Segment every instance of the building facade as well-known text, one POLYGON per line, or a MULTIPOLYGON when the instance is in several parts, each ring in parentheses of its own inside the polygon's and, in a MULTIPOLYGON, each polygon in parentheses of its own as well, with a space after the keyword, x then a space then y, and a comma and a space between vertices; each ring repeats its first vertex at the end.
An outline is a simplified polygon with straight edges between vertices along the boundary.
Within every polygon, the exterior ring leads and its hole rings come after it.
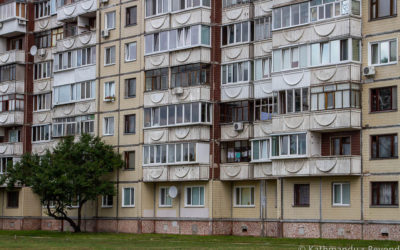
MULTIPOLYGON (((6 1, 0 5, 0 95, 2 99, 0 118, 0 174, 6 171, 7 162, 17 162, 23 153, 31 152, 41 154, 54 147, 63 136, 90 133, 99 136, 121 154, 125 161, 125 167, 109 176, 115 184, 116 196, 101 197, 85 205, 83 230, 138 233, 224 234, 284 237, 371 239, 399 239, 398 200, 398 141, 399 123, 397 87, 400 80, 399 69, 397 0, 313 0, 309 1, 269 0, 246 1, 228 0, 189 0, 185 1, 153 0, 137 1, 103 0, 49 1, 6 1)), ((28 187, 10 191, 0 188, 0 229, 17 229, 69 230, 67 223, 62 224, 46 216, 38 199, 28 187)), ((73 206, 70 213, 77 213, 73 206)))

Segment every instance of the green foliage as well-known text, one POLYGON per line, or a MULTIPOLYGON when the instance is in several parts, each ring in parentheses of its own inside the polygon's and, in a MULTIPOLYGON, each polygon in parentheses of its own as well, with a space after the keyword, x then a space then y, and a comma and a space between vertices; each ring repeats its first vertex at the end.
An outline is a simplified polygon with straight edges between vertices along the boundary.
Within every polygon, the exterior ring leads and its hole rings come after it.
POLYGON ((13 166, 9 166, 6 173, 0 181, 0 183, 7 183, 8 188, 15 188, 15 185, 20 185, 32 187, 33 192, 39 196, 43 205, 47 208, 48 215, 60 220, 67 220, 76 231, 80 231, 80 217, 81 207, 88 201, 95 200, 100 195, 114 195, 114 184, 106 179, 106 175, 114 170, 121 168, 124 165, 120 154, 116 153, 111 146, 106 144, 98 137, 94 137, 85 133, 78 139, 80 140, 74 143, 74 137, 67 137, 60 142, 51 153, 48 149, 45 154, 41 156, 34 154, 24 154, 21 160, 13 166), (72 206, 78 206, 78 224, 73 225, 74 221, 69 218, 68 213, 68 208, 72 206))

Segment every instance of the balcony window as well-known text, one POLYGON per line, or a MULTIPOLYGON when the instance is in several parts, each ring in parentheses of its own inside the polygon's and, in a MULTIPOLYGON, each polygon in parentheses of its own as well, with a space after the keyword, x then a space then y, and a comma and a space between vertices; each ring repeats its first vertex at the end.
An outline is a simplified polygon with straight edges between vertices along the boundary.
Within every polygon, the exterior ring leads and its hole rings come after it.
POLYGON ((21 142, 21 131, 18 129, 11 129, 13 130, 9 130, 9 142, 13 143, 20 142, 21 142))
POLYGON ((230 142, 225 142, 221 143, 221 163, 226 163, 245 162, 249 162, 251 158, 251 146, 249 141, 234 141, 230 142))
POLYGON ((278 92, 279 102, 279 110, 280 114, 293 113, 308 111, 309 109, 308 92, 308 88, 301 88, 297 89, 293 89, 283 90, 278 92))
POLYGON ((18 2, 14 1, 16 2, 6 3, 1 5, 0 8, 0 21, 2 21, 16 17, 24 19, 26 18, 26 3, 20 2, 18 2))
POLYGON ((82 66, 91 65, 95 64, 96 62, 96 56, 95 47, 89 47, 91 48, 86 48, 55 54, 54 59, 54 71, 58 71, 63 70, 70 69, 82 66))
POLYGON ((371 205, 376 206, 398 206, 398 182, 371 182, 371 205))
POLYGON ((374 159, 397 158, 398 156, 398 138, 397 134, 391 134, 389 135, 375 135, 371 136, 371 158, 374 159))
POLYGON ((197 162, 196 151, 196 143, 179 143, 175 144, 148 145, 143 146, 143 165, 166 164, 180 164, 193 163, 197 162))
POLYGON ((77 67, 82 66, 94 64, 96 63, 96 51, 95 47, 91 47, 89 48, 78 49, 77 52, 77 67))
POLYGON ((311 45, 311 65, 314 66, 330 64, 335 64, 349 60, 358 61, 360 60, 360 41, 354 39, 352 40, 348 39, 343 40, 335 40, 329 42, 317 43, 311 45), (352 44, 352 54, 350 57, 349 50, 349 42, 352 41, 351 46, 352 44))
POLYGON ((252 121, 252 117, 253 103, 249 101, 238 101, 240 102, 225 103, 221 103, 220 107, 221 115, 221 122, 227 123, 238 122, 243 122, 252 121))
POLYGON ((188 65, 184 65, 171 68, 171 87, 183 87, 203 85, 210 83, 210 65, 198 64, 190 64, 188 65))
POLYGON ((397 110, 397 88, 398 87, 394 86, 392 87, 388 87, 371 89, 371 112, 389 111, 396 110, 397 110))
POLYGON ((167 187, 161 187, 160 190, 159 206, 162 207, 171 207, 172 205, 172 198, 169 196, 168 192, 169 188, 167 187))
POLYGON ((390 40, 388 41, 382 41, 378 42, 370 43, 370 56, 369 61, 370 65, 375 65, 380 66, 378 65, 392 64, 397 63, 397 40, 390 40))
POLYGON ((351 140, 349 136, 345 136, 343 137, 335 137, 331 138, 331 155, 351 155, 351 140))
POLYGON ((38 142, 49 141, 50 139, 50 135, 51 125, 42 125, 38 126, 32 126, 32 142, 38 142))
POLYGON ((332 192, 333 200, 333 206, 349 206, 350 204, 350 183, 334 183, 332 184, 333 194, 332 192))
POLYGON ((234 206, 241 207, 251 207, 255 205, 254 198, 254 187, 235 187, 234 198, 234 206))
POLYGON ((47 48, 52 46, 51 39, 51 33, 50 31, 46 31, 44 32, 36 33, 34 36, 35 41, 35 45, 40 49, 43 48, 47 48))
POLYGON ((59 40, 62 40, 64 37, 64 31, 63 27, 59 27, 61 28, 56 28, 51 30, 51 37, 52 35, 51 41, 52 47, 56 46, 56 42, 59 40))
POLYGON ((38 94, 33 96, 33 110, 36 111, 50 110, 51 108, 51 93, 48 93, 44 94, 38 94))
POLYGON ((272 119, 272 115, 277 113, 278 109, 278 98, 275 92, 274 95, 270 97, 255 100, 255 120, 259 120, 263 121, 272 119))
POLYGON ((136 97, 136 78, 125 79, 125 98, 132 98, 136 97))
POLYGON ((222 26, 222 45, 228 45, 247 42, 251 40, 251 35, 249 31, 253 30, 253 25, 255 25, 251 22, 249 22, 245 21, 247 22, 238 23, 225 26, 222 26))
POLYGON ((243 61, 245 62, 241 62, 223 65, 221 66, 222 70, 221 76, 222 80, 222 84, 227 84, 236 83, 247 82, 251 79, 252 65, 250 61, 243 61))
POLYGON ((137 60, 136 59, 136 53, 137 55, 136 48, 136 42, 131 42, 133 43, 129 43, 125 44, 125 62, 129 62, 137 60))
POLYGON ((234 6, 239 5, 246 4, 252 2, 252 0, 223 0, 223 7, 225 8, 234 6))
POLYGON ((0 112, 13 111, 23 111, 24 109, 24 95, 16 94, 12 94, 10 95, 6 95, 0 96, 0 112))
POLYGON ((257 41, 263 40, 271 38, 271 16, 269 16, 260 18, 254 20, 254 30, 255 28, 254 36, 254 40, 257 41))
POLYGON ((276 157, 283 156, 283 157, 292 156, 296 157, 297 156, 305 156, 307 151, 306 144, 306 135, 307 134, 304 133, 300 134, 294 134, 282 135, 272 136, 272 143, 271 147, 272 151, 272 156, 276 157))
POLYGON ((61 118, 57 118, 53 120, 52 138, 53 137, 61 137, 79 134, 89 133, 90 134, 94 133, 94 115, 86 115, 84 116, 71 117, 61 118))
POLYGON ((34 66, 34 80, 44 79, 49 78, 52 76, 52 70, 51 61, 46 61, 48 62, 35 63, 34 66))
POLYGON ((295 206, 304 207, 308 207, 310 204, 310 185, 308 184, 294 184, 294 201, 293 205, 295 206))
POLYGON ((164 90, 168 89, 168 68, 161 68, 163 69, 158 69, 146 71, 145 73, 145 77, 146 91, 164 90))
MULTIPOLYGON (((161 14, 166 13, 169 11, 169 1, 167 0, 145 0, 146 10, 146 17, 148 17, 161 14)), ((176 2, 178 2, 177 0, 176 2)))
POLYGON ((312 0, 310 3, 310 13, 312 22, 334 18, 340 16, 349 14, 350 12, 355 15, 360 15, 360 0, 354 0, 351 1, 347 0, 312 0), (351 3, 351 8, 350 6, 351 3))
POLYGON ((191 103, 171 105, 158 107, 148 108, 144 108, 144 127, 174 126, 175 125, 201 123, 211 123, 211 104, 205 103, 195 103, 191 103))
POLYGON ((302 68, 307 67, 307 46, 305 45, 301 45, 303 46, 282 49, 276 50, 273 51, 273 64, 274 72, 277 72, 287 70, 302 68))
POLYGON ((172 11, 176 11, 194 8, 202 6, 209 7, 210 7, 210 0, 202 0, 204 1, 198 0, 186 0, 181 1, 177 0, 172 0, 171 3, 171 5, 172 11))
POLYGON ((133 6, 133 7, 126 8, 126 26, 136 25, 137 23, 137 6, 133 6))
POLYGON ((191 207, 189 206, 204 206, 204 200, 205 202, 204 193, 205 193, 204 186, 194 186, 192 187, 186 187, 185 190, 185 206, 191 207))
POLYGON ((269 161, 270 159, 270 140, 268 139, 265 139, 261 140, 256 140, 252 141, 252 161, 269 161))
POLYGON ((305 3, 297 4, 273 9, 273 15, 274 29, 286 28, 296 26, 302 24, 309 23, 308 2, 305 3))
POLYGON ((311 88, 311 111, 320 110, 338 109, 347 108, 360 108, 360 86, 356 84, 352 84, 344 83, 345 84, 328 85, 316 87, 311 88))
POLYGON ((0 82, 9 81, 17 80, 16 79, 16 65, 14 64, 10 65, 8 65, 2 66, 0 68, 0 82))
POLYGON ((11 165, 13 161, 13 158, 11 157, 1 157, 0 160, 0 174, 5 174, 7 171, 7 167, 11 165))
POLYGON ((271 58, 267 57, 269 58, 256 59, 254 62, 255 78, 255 80, 259 80, 266 79, 271 77, 271 58))
POLYGON ((387 17, 393 17, 397 15, 397 0, 369 0, 370 8, 370 19, 377 19, 387 17))
POLYGON ((93 99, 95 94, 95 81, 89 81, 85 82, 70 84, 59 86, 54 87, 54 104, 56 105, 69 103, 77 101, 87 100, 89 99, 93 99))

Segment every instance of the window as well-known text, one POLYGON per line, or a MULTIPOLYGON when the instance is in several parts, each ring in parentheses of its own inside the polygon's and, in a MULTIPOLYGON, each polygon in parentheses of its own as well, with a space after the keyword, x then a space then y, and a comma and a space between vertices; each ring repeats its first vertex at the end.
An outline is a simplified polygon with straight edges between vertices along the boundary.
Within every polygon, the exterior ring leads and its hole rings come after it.
POLYGON ((48 16, 50 15, 50 1, 44 1, 42 2, 36 2, 34 5, 34 11, 35 17, 36 19, 48 16))
POLYGON ((103 135, 113 135, 114 133, 114 117, 106 117, 104 118, 103 129, 103 135))
POLYGON ((47 94, 42 94, 34 95, 33 98, 33 110, 36 111, 46 110, 50 110, 51 106, 51 93, 45 93, 47 94))
POLYGON ((186 9, 195 8, 201 6, 205 6, 210 7, 210 0, 202 0, 204 1, 198 0, 189 0, 185 1, 171 1, 171 7, 172 11, 177 11, 186 9))
POLYGON ((265 139, 263 140, 256 140, 252 141, 252 151, 251 149, 252 155, 252 161, 269 161, 270 159, 270 141, 269 139, 265 139))
POLYGON ((135 61, 136 59, 136 42, 131 42, 133 43, 129 43, 125 44, 125 61, 127 62, 131 61, 135 61))
POLYGON ((9 142, 20 142, 21 140, 21 131, 17 129, 14 129, 9 131, 9 142))
POLYGON ((125 115, 125 128, 124 132, 127 134, 134 134, 135 132, 136 115, 125 115))
POLYGON ((90 99, 94 98, 95 92, 95 81, 86 81, 88 82, 83 82, 58 86, 54 87, 54 105, 56 105, 78 101, 90 99))
POLYGON ((0 20, 4 20, 13 18, 18 17, 26 19, 26 4, 21 2, 11 2, 9 3, 5 3, 1 5, 0 9, 0 13, 2 13, 0 17, 0 20))
POLYGON ((115 28, 115 11, 111 12, 105 13, 105 28, 109 30, 115 28))
POLYGON ((237 5, 246 4, 252 2, 252 0, 223 0, 223 6, 224 8, 231 7, 237 5))
POLYGON ((66 52, 55 54, 54 59, 54 71, 56 71, 70 69, 83 66, 95 64, 96 62, 96 51, 95 47, 91 47, 89 48, 85 48, 66 52))
POLYGON ((316 87, 311 87, 311 110, 326 110, 331 109, 354 108, 360 108, 360 86, 357 84, 353 84, 345 83, 343 84, 331 85, 327 85, 316 87))
POLYGON ((110 65, 115 64, 115 46, 110 47, 106 48, 105 49, 105 60, 104 64, 106 65, 110 65))
POLYGON ((172 206, 172 200, 168 193, 169 188, 165 187, 161 187, 160 190, 160 195, 159 206, 162 207, 168 207, 172 206))
POLYGON ((114 100, 115 96, 115 82, 105 82, 104 85, 104 99, 105 101, 110 100, 114 100))
POLYGON ((188 65, 184 65, 171 68, 171 87, 182 87, 202 85, 210 83, 210 65, 198 64, 190 64, 188 65))
POLYGON ((52 137, 61 137, 71 135, 87 133, 94 133, 94 115, 87 115, 83 116, 71 117, 61 118, 57 118, 53 120, 53 124, 52 137))
POLYGON ((105 208, 109 208, 113 206, 113 196, 111 195, 103 195, 102 198, 102 207, 105 208))
POLYGON ((331 155, 351 155, 351 140, 349 136, 345 136, 347 137, 337 137, 331 138, 331 155))
POLYGON ((58 28, 51 30, 52 40, 51 38, 52 46, 52 47, 56 46, 56 42, 63 39, 64 33, 63 27, 59 27, 61 28, 58 28))
POLYGON ((336 206, 349 206, 350 204, 350 184, 348 183, 333 183, 333 205, 336 206))
POLYGON ((164 90, 168 89, 168 81, 169 77, 168 76, 168 68, 161 68, 163 69, 158 69, 146 71, 145 73, 145 77, 146 91, 163 90, 164 90))
POLYGON ((250 41, 251 36, 250 31, 254 28, 252 22, 241 22, 243 23, 238 23, 225 26, 222 26, 222 45, 226 45, 240 43, 246 42, 250 41))
POLYGON ((14 64, 10 65, 8 65, 2 66, 0 68, 0 82, 9 81, 15 80, 16 78, 16 65, 14 64))
POLYGON ((7 194, 7 208, 18 208, 19 202, 19 191, 8 191, 7 194))
POLYGON ((304 3, 298 4, 273 9, 273 13, 274 29, 286 28, 289 27, 307 23, 309 22, 308 11, 308 2, 304 3))
POLYGON ((273 68, 274 72, 280 72, 278 71, 288 70, 307 67, 307 57, 308 59, 307 52, 307 47, 306 45, 302 45, 302 46, 283 49, 275 50, 273 52, 273 68))
POLYGON ((0 96, 0 112, 13 111, 23 111, 24 109, 24 96, 19 94, 9 94, 11 95, 6 95, 0 96))
POLYGON ((252 121, 252 117, 253 103, 248 101, 238 101, 240 102, 225 103, 221 103, 220 109, 221 111, 221 122, 228 123, 246 121, 252 121))
POLYGON ((396 0, 369 0, 370 2, 370 18, 373 19, 379 19, 377 18, 396 16, 397 12, 397 9, 396 0))
MULTIPOLYGON (((146 17, 147 17, 160 14, 167 13, 169 10, 168 6, 169 2, 168 0, 145 0, 146 13, 146 17)), ((173 1, 176 2, 181 2, 179 1, 173 1)))
POLYGON ((50 31, 46 31, 44 32, 37 33, 34 35, 35 39, 35 44, 39 49, 51 47, 52 46, 51 39, 51 33, 50 31))
POLYGON ((376 206, 398 206, 398 182, 371 182, 371 205, 376 206))
POLYGON ((134 170, 135 170, 135 151, 126 151, 125 154, 125 169, 134 170))
POLYGON ((380 42, 370 43, 370 62, 369 60, 370 65, 383 65, 393 63, 397 63, 397 40, 391 40, 389 41, 382 41, 380 42))
POLYGON ((234 206, 239 206, 243 207, 254 206, 254 187, 235 187, 234 198, 234 206))
POLYGON ((306 134, 304 133, 302 134, 290 134, 286 135, 272 136, 272 147, 271 145, 272 152, 272 156, 302 156, 306 155, 307 150, 306 145, 306 134))
POLYGON ((126 8, 126 26, 135 25, 136 25, 137 21, 137 6, 133 6, 133 7, 126 8))
POLYGON ((143 146, 143 165, 155 164, 159 165, 160 164, 183 164, 197 161, 196 154, 196 143, 179 143, 175 144, 148 145, 143 146))
POLYGON ((309 206, 310 204, 310 185, 308 184, 294 184, 294 206, 309 206))
POLYGON ((221 144, 221 163, 225 163, 244 162, 249 162, 251 158, 251 146, 249 141, 234 141, 230 142, 225 142, 221 144))
POLYGON ((134 207, 135 205, 135 197, 134 188, 123 188, 122 206, 123 207, 134 207))
POLYGON ((136 78, 132 78, 130 79, 126 79, 125 82, 125 98, 132 98, 136 97, 136 78))
POLYGON ((270 77, 271 69, 271 58, 265 58, 261 59, 256 59, 254 63, 255 65, 255 80, 257 80, 266 79, 270 77))
POLYGON ((308 88, 303 88, 301 89, 291 89, 279 91, 278 95, 279 99, 279 111, 281 114, 292 113, 302 112, 307 111, 309 110, 308 99, 308 88))
POLYGON ((186 204, 184 205, 189 206, 204 206, 204 187, 202 186, 199 186, 195 187, 186 187, 186 201, 185 199, 186 204))
POLYGON ((174 126, 179 124, 183 124, 210 123, 211 121, 211 104, 205 103, 187 103, 183 104, 180 104, 149 108, 144 108, 144 127, 174 126))
POLYGON ((49 62, 35 63, 34 66, 34 80, 50 78, 52 75, 52 70, 51 61, 47 61, 49 62))
POLYGON ((277 103, 278 98, 276 93, 274 93, 272 97, 268 97, 263 99, 259 99, 255 100, 255 120, 263 120, 263 121, 272 119, 272 115, 277 113, 278 105, 278 101, 277 103))
POLYGON ((375 159, 382 158, 397 158, 398 156, 398 138, 397 134, 393 134, 389 135, 375 135, 371 136, 371 158, 375 159))
POLYGON ((360 41, 355 39, 350 40, 349 38, 344 40, 336 40, 328 42, 316 43, 311 45, 311 64, 312 66, 328 64, 337 63, 353 59, 355 61, 360 61, 360 41), (352 58, 349 57, 349 42, 352 41, 351 46, 352 44, 352 58))
POLYGON ((267 16, 269 17, 264 17, 257 19, 255 19, 254 24, 255 28, 254 36, 254 40, 257 41, 263 40, 271 38, 271 16, 267 16))
POLYGON ((222 65, 222 77, 221 75, 222 80, 222 84, 238 83, 243 82, 247 82, 250 80, 251 76, 251 62, 247 61, 235 63, 230 64, 222 65))
POLYGON ((346 1, 348 0, 334 0, 330 1, 312 0, 310 3, 310 9, 311 21, 313 22, 332 18, 340 16, 349 14, 350 12, 355 15, 360 15, 360 1, 358 0, 346 1), (351 3, 351 8, 350 6, 351 3))
POLYGON ((35 142, 46 141, 50 140, 50 135, 51 125, 42 125, 38 126, 32 126, 32 142, 35 142))
POLYGON ((82 66, 94 64, 96 60, 96 52, 95 47, 92 47, 88 48, 79 49, 76 51, 77 55, 77 67, 82 66))
POLYGON ((7 167, 11 165, 13 162, 13 158, 11 157, 4 157, 0 158, 0 174, 3 174, 7 172, 7 167))
POLYGON ((371 89, 371 112, 387 111, 396 110, 397 110, 397 88, 398 87, 394 86, 393 87, 389 87, 381 88, 371 89))

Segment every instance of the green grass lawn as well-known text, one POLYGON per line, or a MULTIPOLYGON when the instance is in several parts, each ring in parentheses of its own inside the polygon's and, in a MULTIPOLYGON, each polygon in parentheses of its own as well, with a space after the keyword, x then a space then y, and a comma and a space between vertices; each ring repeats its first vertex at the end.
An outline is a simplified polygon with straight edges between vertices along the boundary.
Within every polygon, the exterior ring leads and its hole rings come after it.
POLYGON ((372 249, 368 246, 384 249, 384 247, 397 247, 400 242, 388 241, 366 241, 344 240, 308 239, 285 239, 254 237, 226 236, 190 236, 176 235, 154 234, 123 234, 101 233, 78 233, 80 234, 69 233, 36 231, 0 231, 0 249, 102 249, 186 249, 190 248, 197 249, 299 249, 303 250, 318 249, 322 249, 320 246, 331 247, 330 249, 339 249, 353 246, 352 250, 359 249, 372 249))

